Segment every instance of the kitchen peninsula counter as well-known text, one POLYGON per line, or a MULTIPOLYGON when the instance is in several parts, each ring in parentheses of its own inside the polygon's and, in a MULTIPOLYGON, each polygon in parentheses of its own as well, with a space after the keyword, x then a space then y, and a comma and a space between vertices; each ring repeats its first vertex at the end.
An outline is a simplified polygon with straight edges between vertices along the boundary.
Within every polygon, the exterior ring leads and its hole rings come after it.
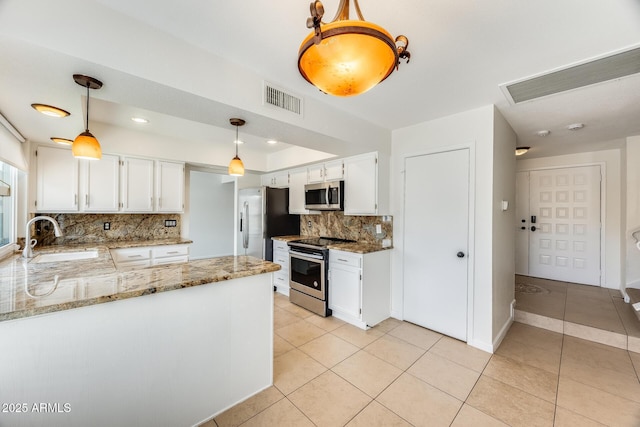
POLYGON ((173 239, 160 241, 142 241, 112 242, 98 245, 94 244, 47 246, 34 251, 34 255, 63 252, 97 251, 97 258, 47 263, 34 263, 35 257, 27 260, 16 254, 0 262, 0 322, 10 320, 120 300, 167 291, 273 272, 280 269, 280 265, 248 256, 229 256, 191 261, 184 263, 142 268, 137 270, 117 271, 108 249, 166 244, 182 244, 191 242, 173 239))
MULTIPOLYGON (((327 249, 332 249, 361 254, 364 254, 393 249, 393 247, 383 247, 379 244, 355 241, 351 243, 335 243, 327 245, 327 249)), ((318 237, 320 236, 296 235, 289 235, 285 236, 280 236, 272 237, 273 240, 278 240, 286 242, 290 242, 290 241, 308 238, 318 237)))
POLYGON ((131 425, 164 427, 198 425, 273 384, 273 290, 271 272, 279 270, 279 265, 248 256, 229 256, 123 271, 116 270, 107 245, 83 245, 79 246, 49 247, 36 251, 36 255, 48 252, 96 250, 97 258, 41 264, 15 255, 0 263, 0 340, 4 344, 0 356, 0 401, 23 404, 30 410, 36 402, 59 405, 64 411, 36 411, 2 414, 2 425, 69 427, 131 425))

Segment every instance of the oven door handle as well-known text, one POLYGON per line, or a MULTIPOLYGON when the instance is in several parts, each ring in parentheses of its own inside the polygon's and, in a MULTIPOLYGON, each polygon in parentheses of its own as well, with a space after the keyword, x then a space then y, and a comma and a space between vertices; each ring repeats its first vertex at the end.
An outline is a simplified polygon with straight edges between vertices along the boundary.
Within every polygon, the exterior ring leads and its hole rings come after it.
POLYGON ((289 252, 291 256, 297 257, 305 259, 305 258, 310 259, 308 258, 319 260, 324 260, 324 258, 322 255, 310 254, 290 250, 289 252))

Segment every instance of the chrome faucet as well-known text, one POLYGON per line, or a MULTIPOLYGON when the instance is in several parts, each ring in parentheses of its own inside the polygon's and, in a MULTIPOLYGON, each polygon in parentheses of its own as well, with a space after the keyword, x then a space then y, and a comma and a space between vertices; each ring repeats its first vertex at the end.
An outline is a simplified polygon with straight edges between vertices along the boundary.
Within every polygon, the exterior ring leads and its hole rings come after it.
POLYGON ((54 233, 56 237, 61 237, 63 234, 61 230, 59 225, 54 218, 47 216, 36 216, 27 222, 26 227, 26 236, 25 247, 22 256, 25 258, 32 258, 33 254, 31 242, 30 229, 31 224, 39 220, 48 220, 53 224, 54 228, 54 233))

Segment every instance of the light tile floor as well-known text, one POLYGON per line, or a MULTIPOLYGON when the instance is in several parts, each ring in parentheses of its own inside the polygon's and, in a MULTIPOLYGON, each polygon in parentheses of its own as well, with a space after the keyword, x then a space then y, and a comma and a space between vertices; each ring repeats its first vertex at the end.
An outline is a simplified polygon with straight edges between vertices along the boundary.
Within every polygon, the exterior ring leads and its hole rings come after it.
POLYGON ((275 294, 274 386, 239 404, 202 426, 218 426, 424 426, 631 426, 640 426, 640 354, 515 322, 494 356, 453 339, 406 322, 390 319, 365 332, 332 317, 322 318, 289 303, 286 297, 275 294))
POLYGON ((517 275, 515 279, 515 291, 516 303, 515 320, 524 323, 580 338, 640 353, 640 323, 629 303, 625 303, 621 293, 617 290, 517 275))

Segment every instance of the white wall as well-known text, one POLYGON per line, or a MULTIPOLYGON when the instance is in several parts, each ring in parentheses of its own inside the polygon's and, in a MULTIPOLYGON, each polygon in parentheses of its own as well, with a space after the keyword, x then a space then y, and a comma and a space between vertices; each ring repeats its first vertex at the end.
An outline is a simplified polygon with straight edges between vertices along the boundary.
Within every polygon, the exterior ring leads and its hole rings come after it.
POLYGON ((234 229, 234 182, 223 183, 224 175, 194 170, 190 170, 188 191, 189 195, 188 210, 184 216, 188 218, 188 230, 186 237, 193 241, 190 250, 190 259, 198 259, 229 255, 233 255, 235 234, 234 229))
POLYGON ((514 286, 515 266, 515 179, 516 159, 514 154, 517 140, 516 134, 497 109, 495 109, 494 122, 493 214, 493 329, 494 349, 499 344, 511 323, 511 304, 515 298, 514 286), (508 207, 507 211, 502 211, 502 201, 508 201, 508 207))
MULTIPOLYGON (((403 166, 405 157, 439 149, 469 147, 471 156, 472 223, 470 233, 472 244, 469 255, 471 282, 473 290, 471 315, 473 326, 468 332, 468 344, 491 351, 493 347, 493 280, 492 276, 493 262, 493 178, 493 162, 494 107, 491 105, 394 131, 392 135, 391 184, 391 204, 394 217, 394 250, 392 256, 392 316, 402 319, 402 310, 403 278, 402 274, 403 256, 403 235, 412 231, 404 229, 403 214, 403 199, 404 183, 403 166)), ((506 175, 506 169, 499 174, 506 175)), ((514 175, 510 181, 516 181, 514 175)))
POLYGON ((640 288, 640 250, 637 248, 635 240, 630 235, 635 231, 640 230, 640 136, 628 137, 626 143, 626 231, 624 241, 626 261, 626 286, 636 288, 640 288))
POLYGON ((625 195, 622 190, 623 186, 622 158, 623 154, 620 149, 581 153, 543 158, 521 159, 517 160, 517 170, 522 171, 553 167, 558 168, 580 165, 599 164, 604 166, 605 176, 605 220, 604 255, 605 259, 604 266, 604 279, 601 286, 614 289, 622 289, 624 284, 624 253, 622 249, 625 231, 624 212, 622 208, 625 195))

